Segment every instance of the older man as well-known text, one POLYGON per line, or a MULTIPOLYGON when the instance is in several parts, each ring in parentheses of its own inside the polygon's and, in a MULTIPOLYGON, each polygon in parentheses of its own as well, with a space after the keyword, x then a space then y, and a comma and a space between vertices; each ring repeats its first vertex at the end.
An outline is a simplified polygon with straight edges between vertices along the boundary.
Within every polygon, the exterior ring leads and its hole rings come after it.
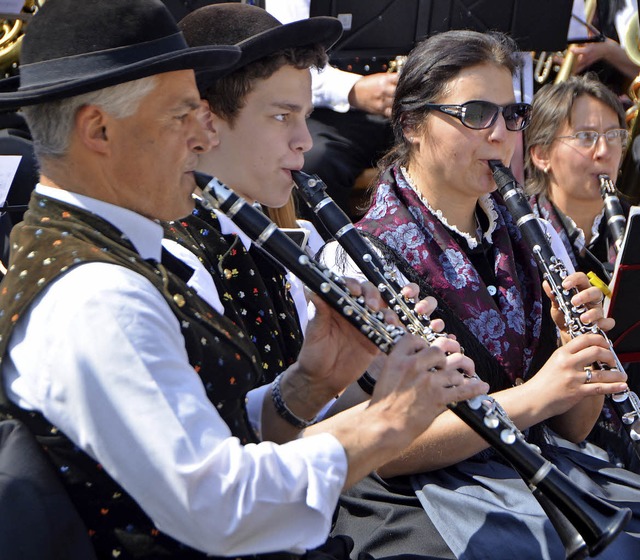
MULTIPOLYGON (((212 140, 200 120, 200 100, 193 70, 222 71, 238 58, 235 47, 187 48, 170 14, 159 0, 48 0, 31 21, 23 43, 20 90, 0 95, 0 108, 22 106, 34 139, 42 175, 22 224, 14 228, 9 269, 0 289, 0 398, 3 414, 18 417, 43 441, 89 531, 99 558, 199 558, 208 555, 250 555, 285 550, 295 554, 320 545, 326 538, 339 492, 400 452, 448 403, 486 390, 481 382, 466 382, 443 353, 408 335, 397 344, 370 404, 318 425, 307 438, 285 420, 287 414, 311 419, 330 398, 361 374, 376 353, 367 340, 320 302, 299 357, 283 374, 287 382, 247 398, 265 398, 256 423, 293 441, 281 446, 259 442, 246 413, 247 394, 260 377, 256 349, 237 326, 217 313, 182 282, 180 262, 161 263, 162 220, 177 219, 191 213, 197 155, 209 149, 212 140)), ((372 286, 352 284, 375 307, 382 303, 372 286)))

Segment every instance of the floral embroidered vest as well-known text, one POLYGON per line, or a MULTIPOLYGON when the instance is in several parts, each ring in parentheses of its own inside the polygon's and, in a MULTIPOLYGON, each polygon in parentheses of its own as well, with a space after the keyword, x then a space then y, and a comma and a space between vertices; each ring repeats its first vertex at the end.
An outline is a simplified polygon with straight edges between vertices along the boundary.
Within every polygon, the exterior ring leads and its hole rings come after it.
POLYGON ((234 234, 222 235, 217 215, 198 204, 190 217, 165 225, 165 235, 188 249, 196 255, 213 278, 225 310, 225 315, 243 330, 256 346, 260 355, 263 374, 263 383, 268 383, 296 360, 302 344, 302 334, 298 316, 284 269, 258 247, 253 244, 248 252, 239 237, 234 234))
MULTIPOLYGON (((95 215, 70 205, 34 193, 24 222, 15 227, 11 235, 12 253, 9 270, 0 287, 0 359, 4 358, 13 328, 21 316, 40 292, 69 268, 90 262, 103 262, 126 267, 144 276, 159 290, 180 322, 190 363, 202 379, 208 396, 235 436, 245 443, 258 441, 248 422, 245 407, 245 395, 261 378, 260 359, 254 346, 237 326, 214 311, 174 274, 161 265, 143 260, 125 236, 110 224, 95 215)), ((92 459, 78 448, 40 414, 23 411, 6 399, 4 384, 0 382, 0 415, 22 419, 35 434, 56 467, 86 525, 99 558, 176 558, 187 559, 207 557, 159 532, 147 516, 127 493, 92 459)), ((289 558, 288 553, 267 556, 289 558)))

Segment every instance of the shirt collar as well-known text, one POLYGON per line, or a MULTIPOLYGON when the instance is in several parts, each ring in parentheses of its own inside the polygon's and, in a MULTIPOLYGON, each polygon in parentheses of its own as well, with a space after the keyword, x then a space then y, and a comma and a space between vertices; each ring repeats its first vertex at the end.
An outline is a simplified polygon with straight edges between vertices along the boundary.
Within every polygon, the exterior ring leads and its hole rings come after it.
POLYGON ((36 187, 36 192, 48 197, 80 208, 97 215, 112 224, 126 235, 143 259, 153 259, 160 262, 163 233, 163 227, 158 223, 130 210, 93 198, 57 188, 49 187, 39 183, 36 187))

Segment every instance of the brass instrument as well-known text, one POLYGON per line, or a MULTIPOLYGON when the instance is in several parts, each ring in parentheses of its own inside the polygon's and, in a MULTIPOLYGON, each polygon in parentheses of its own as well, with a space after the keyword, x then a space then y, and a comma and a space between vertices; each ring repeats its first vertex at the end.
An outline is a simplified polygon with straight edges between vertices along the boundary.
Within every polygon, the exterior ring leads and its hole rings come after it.
MULTIPOLYGON (((639 35, 640 31, 639 26, 638 13, 636 12, 629 22, 625 34, 625 51, 630 60, 635 64, 640 66, 640 39, 639 35)), ((640 75, 634 79, 629 88, 628 95, 633 104, 626 112, 626 122, 630 132, 633 133, 634 126, 640 103, 639 95, 640 85, 640 75)))
MULTIPOLYGON (((554 83, 560 83, 565 81, 572 75, 576 60, 576 55, 569 46, 563 53, 549 53, 543 52, 539 53, 534 71, 534 78, 538 84, 544 84, 548 79, 553 68, 556 72, 554 83), (562 64, 554 66, 554 56, 563 57, 562 64)), ((585 0, 585 22, 587 26, 590 26, 595 14, 597 0, 585 0)))
POLYGON ((45 0, 26 0, 19 16, 17 14, 15 18, 0 20, 0 71, 3 77, 8 77, 16 74, 18 66, 22 40, 30 17, 38 10, 45 0))
POLYGON ((389 61, 387 72, 396 72, 400 73, 406 61, 407 57, 406 55, 398 55, 393 60, 389 61))
MULTIPOLYGON (((640 106, 640 74, 632 82, 628 92, 629 97, 633 104, 626 112, 626 123, 630 133, 626 152, 623 159, 620 176, 617 183, 619 191, 625 195, 630 203, 634 205, 640 203, 639 170, 633 156, 633 152, 630 148, 636 136, 640 130, 640 122, 637 118, 638 110, 640 106)), ((640 31, 637 11, 629 21, 625 35, 625 50, 627 55, 632 62, 640 67, 640 31)))

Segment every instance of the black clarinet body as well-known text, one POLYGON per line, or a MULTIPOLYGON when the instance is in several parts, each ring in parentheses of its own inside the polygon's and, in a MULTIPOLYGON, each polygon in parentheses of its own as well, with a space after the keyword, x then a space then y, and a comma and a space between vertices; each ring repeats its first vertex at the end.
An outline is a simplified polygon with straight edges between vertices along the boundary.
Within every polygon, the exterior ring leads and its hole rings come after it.
POLYGON ((626 227, 626 218, 614 183, 607 174, 600 174, 598 178, 600 182, 600 192, 603 199, 607 231, 609 238, 615 249, 618 254, 623 240, 626 227))
MULTIPOLYGON (((564 316, 566 325, 571 338, 588 333, 597 333, 605 338, 615 358, 617 369, 624 371, 624 367, 614 351, 612 342, 602 330, 595 325, 585 325, 579 318, 585 308, 581 307, 577 308, 571 304, 571 298, 578 292, 574 290, 563 290, 562 283, 568 272, 563 262, 554 253, 546 233, 534 214, 530 205, 510 170, 499 162, 489 162, 492 169, 495 181, 509 211, 513 217, 532 251, 543 277, 547 280, 564 316)), ((637 395, 629 390, 610 396, 612 404, 632 442, 635 453, 640 457, 640 401, 637 395)), ((608 369, 607 364, 595 364, 598 369, 608 369)))
POLYGON ((369 281, 375 284, 387 303, 396 313, 408 331, 430 342, 441 336, 447 335, 434 332, 431 328, 428 317, 417 314, 412 307, 412 302, 406 300, 401 294, 402 287, 398 282, 393 271, 385 265, 354 226, 350 219, 326 192, 326 184, 316 175, 312 176, 295 170, 292 174, 298 192, 318 217, 326 228, 345 250, 369 281))
MULTIPOLYGON (((540 454, 538 449, 526 441, 520 432, 495 412, 488 415, 483 408, 483 396, 467 401, 448 404, 449 408, 508 460, 532 488, 548 497, 580 534, 580 542, 576 542, 571 557, 585 554, 596 554, 604 549, 621 531, 631 516, 630 509, 616 507, 583 490, 540 454)), ((200 173, 195 173, 196 183, 202 189, 205 205, 219 209, 235 222, 254 242, 296 275, 313 291, 354 325, 384 353, 389 353, 406 330, 390 326, 381 320, 380 315, 368 309, 365 304, 351 296, 340 278, 314 261, 265 216, 216 179, 200 173)))

